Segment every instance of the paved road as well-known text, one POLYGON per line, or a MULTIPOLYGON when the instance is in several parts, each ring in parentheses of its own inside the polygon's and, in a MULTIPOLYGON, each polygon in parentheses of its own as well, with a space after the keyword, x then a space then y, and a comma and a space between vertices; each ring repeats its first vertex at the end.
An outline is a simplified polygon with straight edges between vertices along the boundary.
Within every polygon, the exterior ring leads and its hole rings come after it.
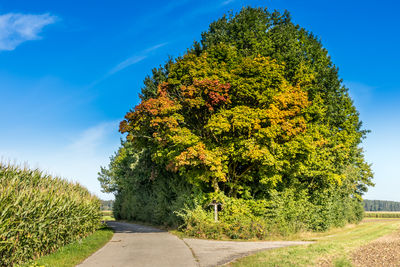
POLYGON ((79 267, 183 267, 199 267, 217 266, 232 261, 232 260, 261 250, 281 247, 293 245, 306 244, 311 242, 272 241, 264 242, 246 242, 216 241, 193 239, 181 239, 167 232, 150 227, 127 223, 117 222, 107 222, 116 232, 110 242, 79 265, 79 267))
POLYGON ((108 222, 108 225, 114 229, 115 233, 110 242, 78 266, 83 267, 118 267, 141 266, 145 267, 168 266, 185 266, 189 267, 198 266, 190 250, 185 243, 175 236, 163 231, 150 227, 133 224, 117 222, 108 222))
POLYGON ((229 241, 219 241, 196 239, 186 239, 185 237, 184 241, 193 251, 201 267, 219 266, 237 259, 263 250, 284 247, 288 246, 309 244, 315 242, 295 241, 263 241, 251 242, 229 241))

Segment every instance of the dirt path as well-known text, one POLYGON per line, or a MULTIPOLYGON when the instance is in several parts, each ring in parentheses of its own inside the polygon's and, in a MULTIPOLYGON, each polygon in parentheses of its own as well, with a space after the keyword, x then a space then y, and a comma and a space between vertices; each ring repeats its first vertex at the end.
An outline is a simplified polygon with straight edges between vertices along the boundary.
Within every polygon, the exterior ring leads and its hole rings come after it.
POLYGON ((134 224, 118 222, 107 222, 116 232, 110 242, 79 265, 79 267, 127 267, 131 266, 144 267, 182 267, 201 266, 199 267, 217 266, 231 261, 237 258, 262 250, 294 245, 307 244, 311 242, 274 241, 262 242, 248 242, 216 241, 193 239, 181 239, 167 232, 150 227, 134 224))

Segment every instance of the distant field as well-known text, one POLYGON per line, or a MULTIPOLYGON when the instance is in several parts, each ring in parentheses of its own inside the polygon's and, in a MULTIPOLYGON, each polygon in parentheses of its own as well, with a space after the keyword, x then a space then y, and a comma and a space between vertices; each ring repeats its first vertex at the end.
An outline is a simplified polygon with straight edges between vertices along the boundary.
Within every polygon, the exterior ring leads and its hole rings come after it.
POLYGON ((115 220, 114 215, 113 217, 113 212, 110 210, 103 210, 105 211, 101 211, 102 215, 102 221, 108 221, 113 220, 111 221, 115 220))
POLYGON ((400 212, 391 212, 385 211, 379 212, 376 211, 372 212, 365 212, 365 218, 400 218, 400 212))

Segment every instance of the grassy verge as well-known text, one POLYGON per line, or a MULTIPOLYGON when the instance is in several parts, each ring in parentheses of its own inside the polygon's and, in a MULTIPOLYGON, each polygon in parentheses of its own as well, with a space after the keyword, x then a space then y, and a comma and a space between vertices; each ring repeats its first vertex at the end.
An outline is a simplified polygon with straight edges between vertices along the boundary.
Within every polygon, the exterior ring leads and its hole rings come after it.
POLYGON ((341 229, 335 229, 325 233, 309 234, 305 240, 312 240, 317 242, 306 246, 297 246, 265 251, 240 259, 229 266, 239 267, 240 266, 252 267, 263 266, 319 266, 351 266, 350 255, 351 251, 380 237, 391 233, 399 229, 400 225, 400 221, 391 221, 376 221, 368 222, 357 225, 348 226, 341 229))
POLYGON ((88 257, 107 243, 111 239, 113 232, 108 226, 104 226, 93 234, 81 240, 67 245, 61 248, 55 252, 51 254, 44 256, 37 260, 29 264, 23 266, 29 266, 64 267, 71 267, 76 265, 80 263, 88 257))

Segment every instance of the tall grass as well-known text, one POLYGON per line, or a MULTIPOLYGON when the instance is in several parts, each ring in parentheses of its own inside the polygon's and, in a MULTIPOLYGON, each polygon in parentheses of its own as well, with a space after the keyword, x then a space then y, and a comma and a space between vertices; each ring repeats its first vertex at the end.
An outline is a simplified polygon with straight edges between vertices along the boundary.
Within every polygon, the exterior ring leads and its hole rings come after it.
POLYGON ((30 260, 54 251, 64 245, 86 236, 94 231, 99 227, 100 219, 100 202, 98 198, 90 194, 87 189, 78 184, 45 174, 41 171, 18 167, 8 164, 0 163, 0 266, 10 266, 30 260))

